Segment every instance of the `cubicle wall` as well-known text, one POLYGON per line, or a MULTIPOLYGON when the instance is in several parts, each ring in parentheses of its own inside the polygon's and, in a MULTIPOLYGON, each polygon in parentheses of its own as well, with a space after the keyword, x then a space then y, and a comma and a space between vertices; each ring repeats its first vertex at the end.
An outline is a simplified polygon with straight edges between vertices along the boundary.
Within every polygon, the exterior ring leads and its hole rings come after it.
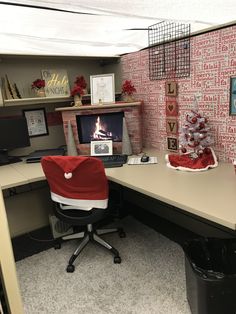
MULTIPOLYGON (((178 84, 178 93, 176 99, 179 111, 179 131, 180 133, 187 113, 193 108, 195 96, 198 98, 199 111, 204 113, 208 118, 212 136, 214 142, 213 147, 218 158, 223 161, 230 161, 236 157, 236 133, 235 114, 230 116, 230 78, 236 76, 236 60, 235 56, 236 46, 236 25, 200 34, 192 37, 191 38, 191 69, 190 76, 186 78, 178 78, 172 79, 178 84)), ((144 145, 147 147, 156 147, 159 149, 167 149, 167 143, 166 112, 165 80, 149 80, 149 51, 146 49, 141 51, 128 54, 121 57, 122 75, 123 79, 131 79, 137 90, 137 96, 143 99, 144 103, 142 115, 143 117, 143 131, 144 145)))
MULTIPOLYGON (((41 77, 41 69, 66 69, 70 85, 72 87, 77 76, 84 75, 88 85, 88 91, 89 93, 90 75, 108 73, 115 73, 115 88, 118 93, 121 89, 121 81, 118 58, 104 58, 107 59, 93 57, 89 58, 58 57, 22 56, 0 56, 0 78, 7 76, 11 82, 16 84, 20 91, 22 96, 27 100, 28 97, 35 97, 31 88, 31 84, 36 79, 41 77)), ((48 225, 48 214, 51 209, 50 198, 47 187, 30 186, 34 191, 28 191, 26 186, 25 191, 17 189, 17 195, 5 195, 7 215, 9 222, 11 236, 13 237, 38 228, 48 225), (27 204, 27 209, 24 205, 27 204)), ((61 114, 61 112, 56 112, 54 108, 63 107, 70 107, 71 103, 70 96, 63 102, 52 101, 48 102, 46 98, 41 101, 37 99, 35 103, 26 104, 14 103, 7 103, 0 107, 0 117, 21 116, 24 109, 34 109, 45 108, 49 134, 47 135, 30 138, 31 146, 11 151, 11 155, 26 155, 35 150, 49 148, 55 148, 66 145, 61 114)))
POLYGON ((1 271, 0 273, 2 284, 3 284, 6 301, 10 313, 23 314, 23 309, 19 289, 16 273, 15 261, 14 260, 11 242, 6 213, 6 211, 1 190, 0 191, 0 220, 1 224, 0 233, 0 267, 1 271))

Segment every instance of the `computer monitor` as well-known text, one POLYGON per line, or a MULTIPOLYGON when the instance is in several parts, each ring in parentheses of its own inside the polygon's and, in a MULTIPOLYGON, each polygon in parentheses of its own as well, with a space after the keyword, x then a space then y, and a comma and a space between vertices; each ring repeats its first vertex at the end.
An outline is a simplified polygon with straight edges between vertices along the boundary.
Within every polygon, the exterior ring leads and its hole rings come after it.
POLYGON ((76 115, 77 128, 78 132, 78 136, 80 144, 85 144, 95 140, 111 140, 114 142, 122 142, 123 126, 123 122, 124 112, 116 112, 112 113, 91 114, 87 115, 76 115))
POLYGON ((12 149, 25 147, 30 146, 30 141, 28 131, 27 122, 25 117, 14 117, 9 118, 0 118, 0 166, 3 165, 12 163, 20 161, 20 159, 16 157, 12 157, 8 155, 8 151, 12 149))

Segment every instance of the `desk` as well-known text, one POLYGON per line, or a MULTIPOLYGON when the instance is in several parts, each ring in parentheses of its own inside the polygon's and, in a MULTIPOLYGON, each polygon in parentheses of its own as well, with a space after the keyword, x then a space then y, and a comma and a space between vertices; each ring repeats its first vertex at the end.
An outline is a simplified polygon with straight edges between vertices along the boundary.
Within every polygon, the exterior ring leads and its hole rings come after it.
MULTIPOLYGON (((146 150, 150 156, 157 156, 158 160, 158 164, 148 165, 125 165, 120 168, 111 168, 106 169, 106 173, 109 180, 117 183, 124 187, 124 197, 138 203, 142 203, 144 208, 147 203, 152 212, 175 219, 176 216, 172 216, 172 212, 176 212, 183 218, 187 217, 207 224, 211 223, 222 229, 230 232, 236 236, 236 178, 232 164, 227 163, 219 163, 219 167, 203 172, 183 172, 171 169, 166 166, 163 152, 158 152, 155 150, 146 150), (162 204, 168 205, 166 206, 158 206, 162 204), (156 201, 160 203, 156 206, 156 201)), ((0 167, 0 185, 3 190, 12 187, 39 181, 45 179, 44 174, 39 163, 32 164, 20 163, 0 167)), ((0 262, 2 269, 3 276, 5 281, 10 280, 12 283, 7 292, 8 294, 14 293, 17 297, 18 303, 13 300, 9 300, 11 308, 18 306, 17 311, 12 310, 13 313, 24 313, 19 310, 19 292, 17 286, 17 280, 12 281, 12 277, 15 272, 14 267, 9 274, 9 265, 3 264, 4 260, 6 264, 6 257, 0 256, 0 262)), ((6 222, 6 215, 3 201, 0 205, 0 213, 6 222)), ((6 242, 10 243, 10 239, 8 234, 6 242)), ((12 258, 12 253, 9 253, 8 258, 12 258)), ((0 230, 0 238, 3 237, 0 230)))
MULTIPOLYGON (((179 209, 182 213, 192 215, 216 224, 220 227, 228 229, 234 233, 236 230, 236 178, 233 167, 230 163, 219 163, 219 167, 202 172, 185 172, 171 169, 167 167, 164 158, 165 154, 154 150, 148 150, 149 156, 158 156, 158 164, 148 165, 126 165, 119 169, 107 169, 108 179, 139 193, 134 194, 133 200, 141 194, 175 207, 179 209)), ((131 195, 131 193, 126 193, 126 195, 131 195)), ((136 200, 138 205, 140 200, 136 200)))
MULTIPOLYGON (((220 225, 236 232, 236 178, 233 167, 230 163, 219 163, 218 167, 207 171, 194 173, 174 170, 167 167, 164 159, 165 153, 153 149, 146 152, 152 156, 157 156, 158 160, 158 164, 140 165, 129 165, 125 164, 123 167, 106 169, 106 174, 109 180, 149 197, 160 201, 183 210, 186 213, 192 214, 220 225)), ((12 187, 35 182, 40 181, 45 179, 40 163, 27 164, 23 162, 0 167, 0 185, 3 190, 12 187)))

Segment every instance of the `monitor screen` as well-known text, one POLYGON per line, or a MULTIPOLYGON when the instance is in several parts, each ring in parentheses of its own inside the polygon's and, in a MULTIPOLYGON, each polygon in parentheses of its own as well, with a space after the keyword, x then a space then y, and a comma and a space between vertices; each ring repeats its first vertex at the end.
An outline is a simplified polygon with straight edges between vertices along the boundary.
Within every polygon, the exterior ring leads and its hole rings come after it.
POLYGON ((20 161, 21 160, 17 157, 10 157, 8 154, 8 150, 30 146, 30 141, 28 131, 27 122, 25 118, 26 117, 15 117, 13 118, 0 118, 0 166, 2 165, 20 161))
POLYGON ((95 140, 111 140, 114 142, 122 142, 123 125, 123 121, 124 113, 122 112, 116 112, 114 113, 103 113, 99 114, 81 115, 76 115, 77 128, 79 140, 81 144, 89 143, 95 140))
POLYGON ((30 142, 29 137, 27 123, 26 119, 23 117, 15 117, 13 118, 0 118, 0 149, 7 149, 7 150, 24 147, 29 146, 30 146, 30 142))

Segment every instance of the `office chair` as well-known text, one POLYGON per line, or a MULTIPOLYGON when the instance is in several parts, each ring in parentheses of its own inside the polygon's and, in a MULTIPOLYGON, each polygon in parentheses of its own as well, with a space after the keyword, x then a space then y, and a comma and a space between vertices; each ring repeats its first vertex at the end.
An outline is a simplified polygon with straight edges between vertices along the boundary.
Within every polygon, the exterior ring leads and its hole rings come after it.
POLYGON ((73 234, 62 237, 63 240, 82 238, 81 242, 70 258, 66 270, 69 272, 74 272, 75 267, 73 263, 85 246, 91 241, 104 247, 110 251, 114 256, 114 263, 121 263, 121 259, 118 251, 98 235, 114 232, 118 232, 120 237, 124 237, 126 233, 121 229, 110 229, 96 230, 93 225, 107 216, 108 212, 108 182, 102 161, 95 157, 75 156, 46 156, 41 159, 41 164, 50 188, 51 198, 55 203, 55 216, 60 220, 74 227, 79 226, 86 226, 86 231, 73 234))

